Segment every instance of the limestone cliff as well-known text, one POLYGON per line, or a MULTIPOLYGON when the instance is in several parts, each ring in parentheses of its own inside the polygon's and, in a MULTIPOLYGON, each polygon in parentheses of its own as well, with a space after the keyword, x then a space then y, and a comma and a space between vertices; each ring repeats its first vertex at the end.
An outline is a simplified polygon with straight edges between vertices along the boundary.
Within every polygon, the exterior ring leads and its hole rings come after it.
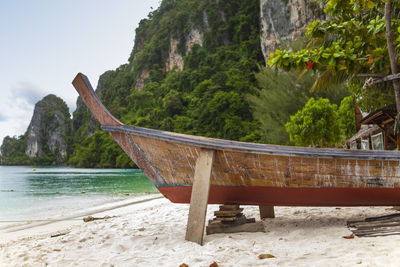
MULTIPOLYGON (((167 72, 173 70, 176 66, 176 70, 179 71, 183 70, 184 63, 183 56, 179 53, 178 48, 179 40, 175 38, 171 38, 170 41, 170 50, 169 55, 166 62, 165 68, 167 72)), ((204 34, 199 30, 195 28, 192 28, 190 32, 185 37, 186 42, 185 43, 185 52, 186 54, 191 51, 191 47, 195 44, 199 44, 201 47, 203 44, 204 38, 204 34)), ((205 18, 205 22, 207 21, 205 18)))
MULTIPOLYGON (((266 60, 269 54, 279 47, 282 42, 290 41, 301 35, 307 25, 317 19, 325 19, 325 15, 321 4, 315 0, 260 0, 260 32, 261 48, 266 60)), ((190 30, 185 34, 184 39, 183 49, 179 49, 181 40, 173 35, 176 33, 170 33, 169 40, 169 53, 164 63, 164 67, 166 72, 173 70, 178 71, 182 71, 184 67, 184 61, 183 57, 189 52, 194 44, 198 44, 203 46, 205 32, 210 32, 207 10, 203 10, 202 15, 203 16, 201 25, 196 25, 189 22, 192 26, 190 30)), ((144 88, 145 79, 149 78, 150 74, 148 68, 143 68, 137 74, 135 88, 140 91, 144 88)), ((141 35, 136 41, 136 46, 133 53, 132 62, 135 61, 137 53, 141 51, 145 45, 145 39, 141 35)), ((223 10, 218 10, 219 18, 222 23, 226 23, 226 16, 223 10)), ((228 33, 222 41, 225 46, 229 45, 228 33)))
POLYGON ((322 6, 316 0, 291 0, 287 1, 281 0, 260 0, 261 24, 261 32, 260 36, 261 42, 261 47, 265 58, 279 46, 283 42, 292 40, 301 34, 304 29, 308 24, 317 19, 325 19, 322 6))
POLYGON ((63 100, 54 95, 50 94, 37 103, 27 132, 26 141, 25 153, 28 157, 35 158, 43 158, 51 164, 58 164, 62 163, 66 160, 68 153, 68 146, 71 128, 70 114, 67 106, 63 100))
MULTIPOLYGON (((169 41, 169 53, 166 59, 165 64, 165 71, 168 72, 173 70, 178 71, 182 71, 184 66, 184 61, 183 57, 184 55, 179 51, 178 47, 180 40, 177 38, 170 36, 169 41)), ((192 28, 189 33, 185 35, 184 52, 186 54, 191 51, 191 47, 196 44, 202 46, 204 39, 204 34, 200 30, 196 28, 192 28)), ((136 79, 136 83, 135 87, 138 91, 142 90, 144 86, 145 80, 150 77, 149 71, 145 68, 139 72, 139 74, 136 79)), ((138 48, 139 47, 138 52, 143 45, 139 40, 138 48)), ((207 30, 207 17, 204 18, 204 22, 207 30)))

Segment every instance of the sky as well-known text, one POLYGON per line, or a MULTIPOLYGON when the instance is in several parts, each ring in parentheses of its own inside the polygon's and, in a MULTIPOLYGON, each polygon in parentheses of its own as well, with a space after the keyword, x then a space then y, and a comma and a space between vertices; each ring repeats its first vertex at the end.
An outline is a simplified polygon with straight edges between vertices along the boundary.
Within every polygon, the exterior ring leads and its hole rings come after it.
POLYGON ((75 109, 78 95, 71 83, 77 73, 81 72, 88 76, 94 88, 100 75, 108 70, 114 69, 127 62, 134 44, 135 31, 141 19, 147 18, 148 13, 158 8, 160 0, 7 0, 0 0, 0 145, 5 136, 18 136, 25 133, 32 117, 35 103, 49 94, 54 94, 62 98, 67 104, 72 113, 75 109))

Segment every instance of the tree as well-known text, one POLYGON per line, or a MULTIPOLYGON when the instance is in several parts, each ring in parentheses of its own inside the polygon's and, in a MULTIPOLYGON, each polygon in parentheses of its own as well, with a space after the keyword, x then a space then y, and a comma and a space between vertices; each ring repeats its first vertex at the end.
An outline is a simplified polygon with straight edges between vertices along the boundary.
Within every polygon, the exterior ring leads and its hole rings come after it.
MULTIPOLYGON (((314 83, 313 89, 320 89, 330 84, 335 84, 343 82, 356 83, 364 76, 379 77, 392 73, 397 73, 398 57, 400 46, 400 19, 392 19, 392 14, 398 14, 399 10, 390 0, 385 1, 371 0, 329 0, 324 11, 330 15, 330 19, 326 21, 315 21, 308 26, 306 35, 311 39, 309 47, 295 52, 290 50, 277 50, 271 54, 268 63, 269 65, 284 69, 313 70, 319 74, 319 79, 314 83), (392 32, 392 27, 398 30, 392 32)), ((400 112, 400 90, 399 81, 393 81, 396 104, 400 112)), ((380 84, 377 89, 383 88, 384 84, 380 84)))
POLYGON ((133 162, 130 159, 122 150, 114 140, 106 133, 102 131, 98 130, 91 136, 84 139, 80 145, 76 148, 74 152, 71 156, 69 160, 69 164, 77 167, 106 168, 118 167, 122 168, 133 167, 135 166, 133 162))
POLYGON ((343 139, 347 139, 354 135, 356 132, 355 116, 354 111, 354 100, 353 96, 349 96, 344 98, 343 99, 338 110, 338 116, 341 129, 342 133, 343 139))
MULTIPOLYGON (((387 0, 385 4, 385 14, 384 12, 386 31, 386 36, 388 51, 389 58, 392 74, 397 74, 398 72, 398 54, 396 53, 393 41, 393 36, 391 14, 391 0, 387 0)), ((393 85, 395 93, 396 101, 396 107, 398 112, 400 112, 400 81, 398 80, 393 80, 393 85)), ((398 36, 397 41, 400 41, 400 36, 399 38, 398 36)), ((400 31, 400 26, 398 29, 399 33, 400 31)))
POLYGON ((297 74, 293 72, 276 72, 267 68, 263 68, 256 76, 260 89, 257 94, 248 94, 247 99, 251 105, 253 115, 260 123, 260 128, 264 138, 264 142, 272 144, 279 144, 281 145, 289 143, 289 136, 285 129, 285 125, 289 120, 291 115, 294 115, 297 111, 303 107, 311 95, 308 89, 312 84, 313 79, 303 76, 304 79, 298 81, 296 78, 297 74))
POLYGON ((321 98, 317 100, 311 97, 302 110, 299 111, 294 115, 290 117, 290 121, 285 125, 291 141, 293 141, 296 145, 305 146, 313 146, 324 147, 331 146, 339 142, 341 138, 340 124, 338 119, 337 106, 330 103, 329 99, 321 98))

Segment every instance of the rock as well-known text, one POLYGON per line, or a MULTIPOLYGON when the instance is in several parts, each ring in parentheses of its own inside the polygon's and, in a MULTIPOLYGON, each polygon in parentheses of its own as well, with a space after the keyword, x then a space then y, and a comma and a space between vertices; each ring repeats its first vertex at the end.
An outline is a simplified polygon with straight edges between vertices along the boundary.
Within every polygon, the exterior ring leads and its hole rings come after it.
POLYGON ((290 41, 296 39, 296 37, 300 36, 305 27, 314 20, 319 19, 325 20, 326 16, 323 12, 323 7, 315 1, 307 0, 291 0, 287 1, 279 0, 260 0, 261 24, 261 47, 265 58, 268 58, 269 53, 274 52, 276 48, 278 48, 282 41, 290 41))
POLYGON ((84 222, 88 222, 96 220, 95 219, 95 218, 91 216, 86 216, 88 217, 84 217, 83 220, 84 222))
POLYGON ((45 162, 52 164, 63 164, 67 157, 68 147, 68 137, 71 136, 71 121, 68 107, 62 99, 54 95, 50 94, 37 103, 36 103, 34 111, 27 133, 25 153, 28 157, 49 159, 53 162, 45 162))
POLYGON ((145 79, 146 79, 150 77, 150 72, 145 69, 141 71, 137 78, 137 79, 135 87, 138 91, 142 91, 144 86, 145 79))
POLYGON ((257 257, 260 259, 277 258, 273 255, 271 254, 261 254, 257 257))
POLYGON ((170 51, 165 65, 165 69, 167 72, 173 70, 173 69, 176 65, 176 70, 178 71, 182 71, 184 63, 182 55, 178 52, 178 46, 179 40, 174 38, 170 38, 170 51))

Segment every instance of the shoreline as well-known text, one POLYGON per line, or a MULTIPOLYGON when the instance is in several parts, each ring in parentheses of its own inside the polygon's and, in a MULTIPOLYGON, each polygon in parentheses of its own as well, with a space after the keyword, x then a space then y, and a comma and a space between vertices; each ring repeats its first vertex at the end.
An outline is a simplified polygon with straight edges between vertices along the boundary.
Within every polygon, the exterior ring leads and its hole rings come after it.
MULTIPOLYGON (((145 195, 135 196, 124 200, 112 201, 96 206, 87 208, 82 211, 72 213, 68 215, 58 215, 52 218, 44 219, 21 220, 9 221, 11 223, 4 226, 0 226, 0 245, 5 242, 12 241, 22 237, 31 236, 37 233, 41 234, 53 231, 58 228, 71 226, 82 222, 83 217, 87 216, 98 215, 108 211, 120 209, 128 206, 142 203, 162 198, 164 197, 160 194, 147 194, 145 195)), ((7 221, 1 221, 7 223, 7 221)))
MULTIPOLYGON (((38 265, 61 266, 67 265, 80 266, 178 266, 183 263, 193 266, 208 266, 215 261, 220 266, 359 266, 397 266, 396 258, 400 258, 400 251, 396 248, 400 240, 400 235, 346 239, 342 237, 351 233, 346 226, 346 221, 394 213, 392 207, 317 207, 275 207, 276 218, 263 220, 266 233, 242 233, 205 235, 204 247, 184 240, 189 205, 181 204, 173 204, 159 194, 146 197, 150 200, 133 198, 103 210, 97 207, 92 215, 98 217, 110 216, 109 218, 85 223, 81 220, 56 222, 19 230, 26 235, 16 236, 14 231, 14 238, 0 240, 0 265, 11 266, 34 266, 38 265), (271 254, 276 258, 258 259, 259 254, 271 254), (58 233, 63 234, 54 238, 50 236, 58 233)), ((245 215, 259 220, 258 206, 243 206, 245 215)), ((218 209, 218 205, 209 205, 206 219, 212 219, 213 211, 218 209)))

